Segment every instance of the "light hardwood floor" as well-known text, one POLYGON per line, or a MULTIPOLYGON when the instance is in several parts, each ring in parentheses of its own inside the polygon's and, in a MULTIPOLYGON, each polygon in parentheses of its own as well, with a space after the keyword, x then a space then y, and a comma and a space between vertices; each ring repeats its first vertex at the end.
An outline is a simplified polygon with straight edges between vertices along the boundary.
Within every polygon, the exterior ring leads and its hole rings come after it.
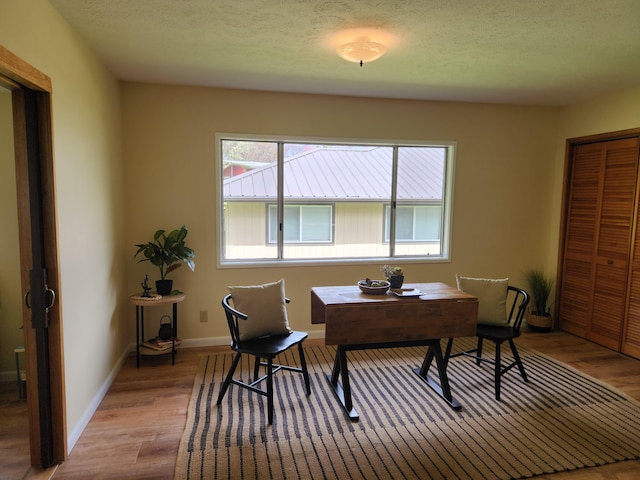
MULTIPOLYGON (((136 369, 134 356, 128 359, 102 403, 72 451, 68 460, 56 468, 43 472, 55 479, 172 479, 178 445, 183 429, 195 370, 200 356, 215 351, 229 351, 227 346, 218 347, 183 349, 177 354, 175 366, 171 366, 168 358, 156 357, 144 357, 140 368, 136 369)), ((623 391, 640 401, 640 361, 630 358, 563 332, 539 333, 526 332, 516 343, 530 347, 570 365, 623 391)), ((605 479, 630 480, 640 478, 640 461, 627 461, 605 466, 543 476, 537 478, 555 480, 574 479, 600 480, 605 479)))
POLYGON ((15 381, 0 383, 0 453, 0 479, 9 479, 22 478, 29 469, 29 446, 27 412, 25 400, 19 398, 17 386, 15 381))

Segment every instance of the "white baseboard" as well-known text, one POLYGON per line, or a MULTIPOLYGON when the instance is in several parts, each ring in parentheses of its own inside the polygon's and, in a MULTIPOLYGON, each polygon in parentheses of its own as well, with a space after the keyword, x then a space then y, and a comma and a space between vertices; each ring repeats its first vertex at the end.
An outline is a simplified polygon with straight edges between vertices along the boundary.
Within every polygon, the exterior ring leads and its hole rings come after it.
POLYGON ((205 337, 203 338, 183 339, 181 346, 181 348, 199 347, 203 347, 224 345, 228 345, 230 342, 230 337, 205 337))
POLYGON ((100 405, 110 387, 128 356, 130 352, 130 348, 125 348, 125 351, 121 355, 118 360, 81 417, 79 422, 74 427, 67 437, 68 449, 68 453, 70 453, 93 416, 100 405))

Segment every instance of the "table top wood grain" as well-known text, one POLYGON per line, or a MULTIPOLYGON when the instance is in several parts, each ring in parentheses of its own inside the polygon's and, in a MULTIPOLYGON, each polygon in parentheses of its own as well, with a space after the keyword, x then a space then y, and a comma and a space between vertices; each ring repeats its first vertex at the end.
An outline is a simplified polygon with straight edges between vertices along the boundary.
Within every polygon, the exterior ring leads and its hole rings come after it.
POLYGON ((470 336, 475 335, 476 330, 478 302, 477 298, 443 283, 417 283, 405 285, 405 288, 414 288, 421 291, 422 295, 418 297, 399 297, 390 292, 383 295, 362 294, 357 285, 317 287, 311 288, 311 308, 312 324, 325 324, 325 344, 330 345, 346 345, 389 342, 397 342, 470 336))

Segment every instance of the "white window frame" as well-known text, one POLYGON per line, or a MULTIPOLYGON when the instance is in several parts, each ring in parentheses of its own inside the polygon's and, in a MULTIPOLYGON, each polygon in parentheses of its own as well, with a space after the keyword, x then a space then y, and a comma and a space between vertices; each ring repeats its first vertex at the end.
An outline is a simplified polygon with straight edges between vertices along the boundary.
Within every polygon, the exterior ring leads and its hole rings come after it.
MULTIPOLYGON (((402 140, 344 139, 317 137, 307 137, 243 134, 216 132, 215 137, 215 161, 217 174, 215 183, 217 208, 216 215, 218 252, 217 257, 217 268, 290 266, 311 265, 380 263, 401 261, 405 263, 449 263, 451 259, 451 232, 453 212, 455 161, 457 142, 453 141, 402 140), (302 259, 237 259, 224 259, 224 230, 223 171, 222 140, 282 142, 280 143, 303 143, 319 145, 373 146, 394 147, 446 147, 445 169, 443 182, 442 215, 442 237, 440 241, 441 253, 437 255, 411 255, 401 256, 392 254, 386 257, 302 259)), ((282 194, 282 173, 281 168, 278 177, 280 197, 282 194)), ((396 174, 394 169, 393 180, 393 195, 395 195, 396 174)), ((281 145, 278 149, 280 155, 282 150, 281 145)), ((332 239, 336 237, 332 231, 332 239)), ((396 214, 392 208, 392 215, 396 214)))

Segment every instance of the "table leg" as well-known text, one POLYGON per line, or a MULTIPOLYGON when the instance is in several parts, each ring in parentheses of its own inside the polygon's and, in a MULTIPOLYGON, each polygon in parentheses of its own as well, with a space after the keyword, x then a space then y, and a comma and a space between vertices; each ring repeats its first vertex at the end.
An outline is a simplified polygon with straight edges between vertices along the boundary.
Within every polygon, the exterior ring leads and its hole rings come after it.
POLYGON ((176 340, 178 334, 177 329, 177 303, 173 303, 172 309, 173 317, 173 327, 172 350, 172 365, 175 365, 176 348, 175 343, 175 338, 176 340))
POLYGON ((140 311, 142 307, 138 305, 136 305, 136 367, 139 368, 140 364, 140 311))
POLYGON ((439 340, 432 342, 429 346, 422 365, 420 368, 414 368, 413 371, 425 382, 455 410, 461 410, 461 404, 452 397, 446 369, 448 363, 443 356, 439 340), (440 386, 428 376, 428 371, 434 358, 436 359, 437 368, 440 381, 440 386))
POLYGON ((338 385, 339 377, 341 369, 340 368, 340 364, 338 352, 336 352, 336 354, 334 358, 334 363, 331 376, 327 376, 327 377, 334 388, 338 385))
POLYGON ((341 345, 337 347, 336 355, 334 361, 334 366, 331 375, 327 375, 327 379, 333 388, 335 394, 347 413, 349 417, 352 421, 359 421, 359 416, 353 407, 350 384, 347 363, 346 349, 341 345), (340 375, 342 379, 342 385, 340 385, 339 380, 340 375))

